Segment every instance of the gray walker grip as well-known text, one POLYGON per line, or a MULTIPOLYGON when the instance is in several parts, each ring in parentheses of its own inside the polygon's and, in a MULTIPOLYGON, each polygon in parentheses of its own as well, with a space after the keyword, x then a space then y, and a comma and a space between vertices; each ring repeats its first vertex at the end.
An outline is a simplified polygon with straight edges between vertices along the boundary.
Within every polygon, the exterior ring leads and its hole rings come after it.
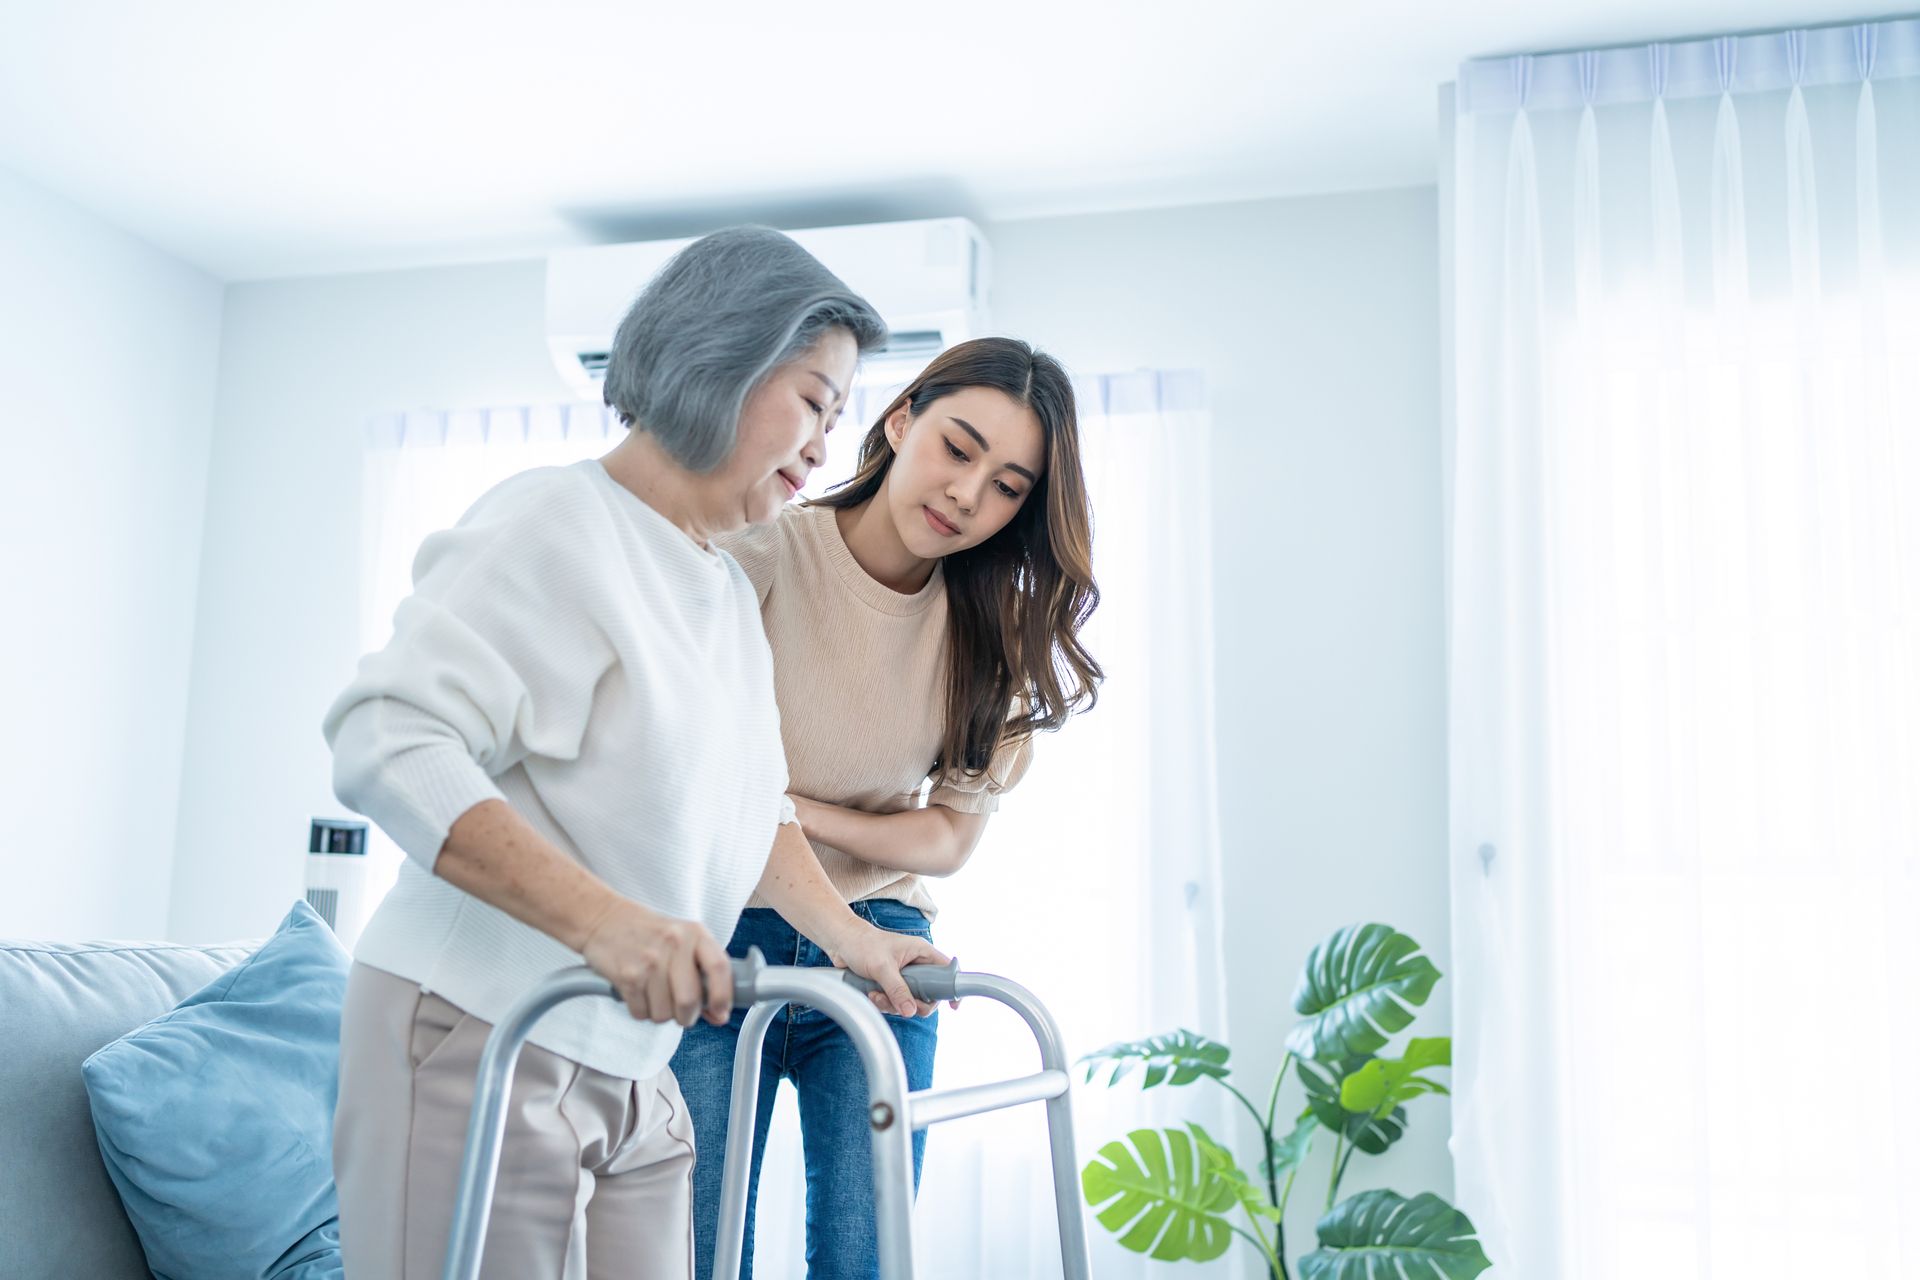
MULTIPOLYGON (((1048 1121, 1064 1280, 1089 1280, 1089 1252, 1075 1163, 1067 1055, 1049 1011, 1021 986, 990 974, 962 973, 957 966, 911 966, 902 972, 912 995, 926 1002, 984 996, 1012 1006, 1034 1032, 1043 1069, 1035 1075, 974 1086, 908 1093, 903 1061, 889 1026, 865 995, 879 986, 843 970, 768 966, 757 948, 732 963, 735 1008, 748 1008, 734 1065, 734 1087, 715 1245, 715 1275, 737 1275, 744 1234, 746 1190, 764 1032, 778 1009, 788 1002, 810 1004, 833 1019, 852 1040, 867 1074, 878 1248, 881 1280, 911 1280, 912 1132, 929 1125, 1028 1102, 1044 1102, 1048 1121)), ((534 1021, 564 1000, 582 996, 620 999, 612 984, 583 966, 551 974, 504 1013, 489 1037, 481 1059, 443 1274, 444 1280, 477 1280, 495 1185, 512 1074, 534 1021)))
MULTIPOLYGON (((902 975, 913 997, 926 1002, 935 1003, 959 998, 957 987, 960 971, 958 958, 945 966, 929 965, 912 965, 902 970, 902 975)), ((842 969, 843 980, 850 986, 864 993, 872 993, 882 990, 880 984, 842 969)))
MULTIPOLYGON (((936 1003, 958 998, 959 960, 955 958, 946 965, 911 965, 902 970, 902 977, 914 997, 925 1002, 936 1003)), ((746 958, 732 960, 735 1008, 748 1008, 760 1001, 757 994, 759 976, 767 967, 761 952, 751 947, 746 958)), ((834 970, 849 987, 866 994, 882 991, 880 984, 846 970, 834 970)))

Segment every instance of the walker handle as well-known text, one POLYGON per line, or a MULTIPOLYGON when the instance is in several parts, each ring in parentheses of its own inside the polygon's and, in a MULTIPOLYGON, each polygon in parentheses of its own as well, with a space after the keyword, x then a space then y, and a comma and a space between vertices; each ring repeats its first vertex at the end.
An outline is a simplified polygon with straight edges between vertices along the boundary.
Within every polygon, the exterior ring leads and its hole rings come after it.
MULTIPOLYGON (((960 973, 959 961, 956 957, 945 966, 924 964, 907 966, 901 972, 910 992, 916 999, 931 1003, 958 999, 957 984, 960 973)), ((850 986, 865 993, 872 993, 882 990, 880 984, 846 970, 841 970, 843 979, 850 986)))
MULTIPOLYGON (((960 975, 959 961, 956 957, 946 965, 910 965, 901 971, 911 994, 918 1000, 935 1003, 959 998, 957 986, 960 975)), ((748 1008, 758 1002, 757 991, 758 974, 767 967, 760 949, 751 947, 746 958, 731 960, 734 991, 734 1008, 748 1008)), ((837 970, 847 984, 864 993, 882 991, 879 984, 846 970, 837 970)))
MULTIPOLYGON (((901 971, 911 994, 918 1000, 935 1003, 959 998, 956 988, 960 972, 958 958, 945 965, 911 965, 901 971)), ((733 1007, 739 1009, 749 1008, 758 1002, 757 989, 759 973, 768 967, 758 947, 751 947, 746 958, 730 960, 733 982, 733 1007)), ((837 970, 847 984, 864 993, 882 991, 879 984, 846 970, 837 970)), ((607 982, 604 994, 616 1000, 621 998, 617 989, 607 982)))

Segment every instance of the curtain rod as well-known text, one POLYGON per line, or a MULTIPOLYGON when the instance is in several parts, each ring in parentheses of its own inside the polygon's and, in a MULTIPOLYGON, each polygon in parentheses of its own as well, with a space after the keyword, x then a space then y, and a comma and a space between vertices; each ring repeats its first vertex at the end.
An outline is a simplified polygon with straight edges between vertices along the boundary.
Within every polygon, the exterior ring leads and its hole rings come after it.
POLYGON ((1715 37, 1583 51, 1479 58, 1461 63, 1456 82, 1456 109, 1459 114, 1493 113, 1603 105, 1782 90, 1920 75, 1920 17, 1875 22, 1715 37))

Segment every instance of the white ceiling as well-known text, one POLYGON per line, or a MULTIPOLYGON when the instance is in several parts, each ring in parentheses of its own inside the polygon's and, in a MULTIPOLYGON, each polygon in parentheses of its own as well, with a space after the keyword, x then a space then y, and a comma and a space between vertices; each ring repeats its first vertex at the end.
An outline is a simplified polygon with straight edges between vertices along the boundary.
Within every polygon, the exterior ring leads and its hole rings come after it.
POLYGON ((1226 0, 1000 0, 681 3, 475 0, 0 0, 0 164, 93 210, 169 252, 230 280, 536 253, 565 244, 676 235, 743 218, 797 226, 959 213, 994 220, 1432 182, 1435 91, 1462 58, 1865 18, 1850 0, 1462 0, 1449 6, 1400 0, 1308 6, 1226 0))

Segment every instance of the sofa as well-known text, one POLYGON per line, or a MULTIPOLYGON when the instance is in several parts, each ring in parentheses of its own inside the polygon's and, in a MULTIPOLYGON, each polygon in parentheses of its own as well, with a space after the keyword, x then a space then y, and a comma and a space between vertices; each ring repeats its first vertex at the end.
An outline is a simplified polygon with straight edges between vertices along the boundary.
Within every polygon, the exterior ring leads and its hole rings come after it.
POLYGON ((101 1160, 80 1065, 93 1051, 165 1012, 233 966, 261 944, 249 942, 200 947, 162 943, 104 942, 74 944, 0 940, 0 1278, 19 1280, 151 1280, 143 1250, 101 1160))

